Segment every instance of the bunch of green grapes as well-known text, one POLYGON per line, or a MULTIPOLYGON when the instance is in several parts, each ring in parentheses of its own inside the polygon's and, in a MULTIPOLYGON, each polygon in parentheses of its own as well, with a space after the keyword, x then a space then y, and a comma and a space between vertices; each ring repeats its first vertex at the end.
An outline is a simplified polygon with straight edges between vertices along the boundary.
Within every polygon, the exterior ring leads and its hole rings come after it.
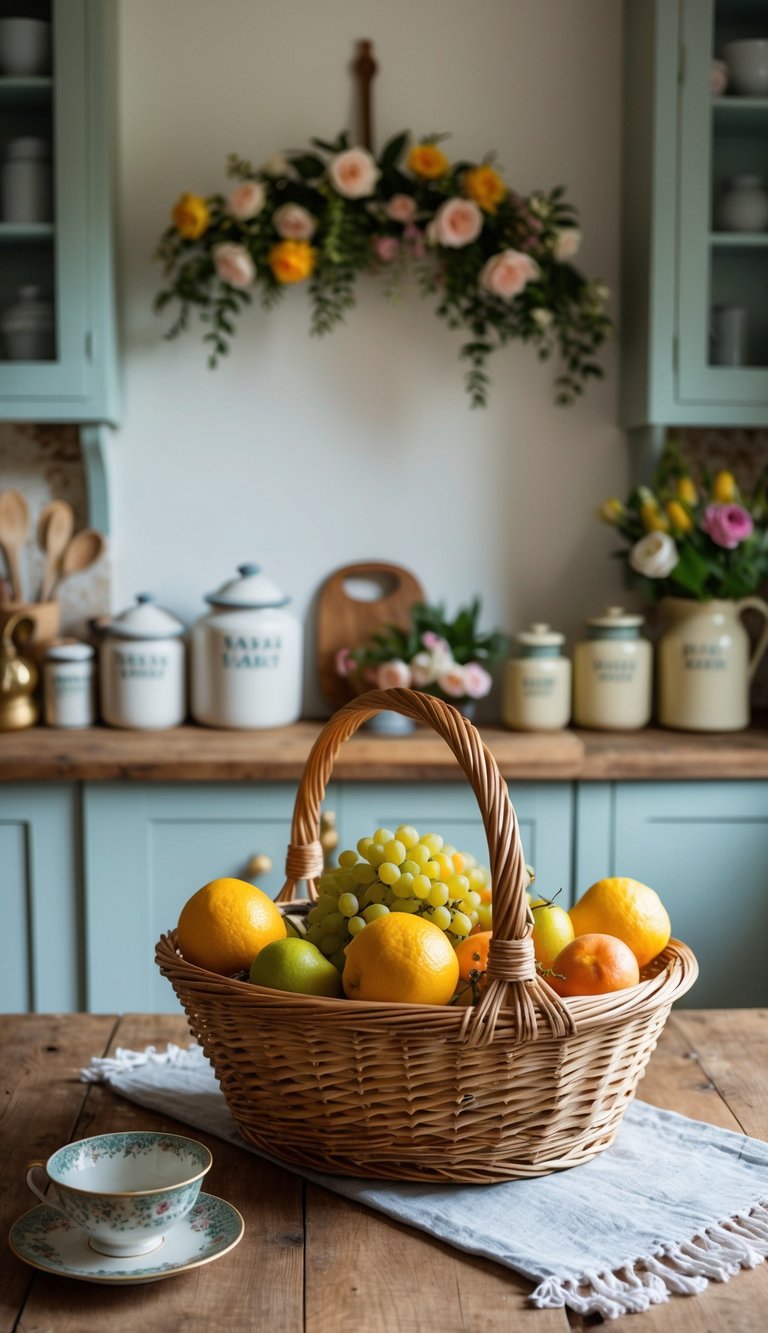
POLYGON ((421 836, 411 825, 400 826, 395 832, 381 827, 372 836, 359 839, 356 850, 345 850, 338 856, 339 868, 327 870, 319 880, 317 901, 308 914, 306 936, 342 971, 346 944, 372 921, 393 911, 418 914, 440 928, 454 945, 467 936, 475 926, 491 930, 492 915, 490 874, 472 855, 458 851, 435 832, 421 836))

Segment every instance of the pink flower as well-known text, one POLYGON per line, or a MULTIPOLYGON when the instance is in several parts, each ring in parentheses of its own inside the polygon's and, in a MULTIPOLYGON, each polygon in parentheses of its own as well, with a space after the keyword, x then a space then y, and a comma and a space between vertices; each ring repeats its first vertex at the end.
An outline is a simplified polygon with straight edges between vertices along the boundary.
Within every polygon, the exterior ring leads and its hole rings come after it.
POLYGON ((265 188, 261 181, 253 180, 247 180, 238 185, 229 196, 228 207, 230 214, 239 221, 246 221, 258 215, 265 203, 265 188))
POLYGON ((464 668, 465 690, 467 695, 473 699, 483 698, 489 693, 492 683, 492 679, 488 671, 478 662, 473 661, 466 664, 464 668))
POLYGON ((167 1201, 163 1201, 158 1203, 155 1209, 156 1214, 160 1215, 168 1211, 170 1207, 170 1203, 167 1201))
POLYGON ((378 688, 384 689, 409 686, 411 682, 411 672, 407 664, 402 660, 394 659, 379 666, 376 672, 376 684, 378 688))
POLYGON ((471 201, 456 196, 445 201, 437 211, 428 229, 429 240, 448 248, 460 248, 475 241, 483 229, 483 215, 480 209, 471 201))
POLYGON ((294 203, 286 203, 277 208, 272 216, 272 221, 276 231, 281 238, 295 240, 310 240, 316 231, 317 225, 317 219, 306 209, 302 206, 294 203))
POLYGON ((492 295, 505 299, 511 299, 518 295, 530 281, 538 277, 539 269, 534 260, 525 253, 512 249, 508 249, 490 258, 483 267, 479 276, 479 285, 492 295))
POLYGON ((354 672, 356 665, 355 660, 352 656, 350 650, 346 647, 342 647, 337 652, 335 656, 335 669, 337 674, 344 678, 348 677, 354 672))
POLYGON ((235 288, 246 288, 252 285, 256 276, 256 269, 252 258, 249 252, 244 246, 234 243, 223 243, 213 247, 213 259, 217 275, 221 281, 235 288))
POLYGON ((450 697, 459 698, 465 695, 466 689, 465 668, 454 662, 451 667, 441 672, 437 679, 437 684, 444 693, 450 697))
POLYGON ((734 549, 751 536, 754 530, 753 520, 747 511, 739 504, 710 504, 706 509, 701 522, 701 528, 716 544, 726 549, 734 549))
POLYGON ((376 236, 373 240, 373 245, 376 256, 381 262, 390 263, 394 261, 397 256, 400 247, 400 243, 397 238, 390 236, 376 236))
POLYGON ((406 224, 412 222, 416 213, 416 202, 411 196, 400 193, 392 196, 385 205, 385 212, 390 219, 406 224))
POLYGON ((432 655, 426 651, 415 654, 410 664, 413 686, 422 687, 433 683, 436 678, 435 666, 432 655))
POLYGON ((364 148, 356 147, 345 150, 334 157, 328 167, 328 174, 332 184, 339 194, 351 199, 369 196, 373 193, 375 185, 381 174, 372 155, 364 148))
POLYGON ((421 639, 423 646, 431 652, 440 651, 442 654, 448 652, 448 642, 441 636, 432 631, 427 631, 422 634, 421 639))

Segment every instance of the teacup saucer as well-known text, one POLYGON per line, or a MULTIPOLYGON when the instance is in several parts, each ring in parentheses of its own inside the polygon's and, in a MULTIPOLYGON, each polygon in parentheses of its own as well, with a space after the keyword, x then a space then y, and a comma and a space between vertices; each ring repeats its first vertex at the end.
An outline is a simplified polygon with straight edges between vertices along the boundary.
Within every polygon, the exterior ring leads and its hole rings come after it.
POLYGON ((9 1235, 10 1249, 22 1260, 40 1270, 80 1280, 109 1284, 134 1284, 151 1282, 185 1272, 221 1257, 237 1245, 245 1232, 243 1218, 232 1205, 212 1195, 200 1193, 197 1202, 188 1215, 167 1232, 160 1247, 152 1253, 129 1258, 110 1258, 91 1250, 86 1232, 76 1226, 55 1209, 43 1204, 32 1209, 16 1221, 9 1235))

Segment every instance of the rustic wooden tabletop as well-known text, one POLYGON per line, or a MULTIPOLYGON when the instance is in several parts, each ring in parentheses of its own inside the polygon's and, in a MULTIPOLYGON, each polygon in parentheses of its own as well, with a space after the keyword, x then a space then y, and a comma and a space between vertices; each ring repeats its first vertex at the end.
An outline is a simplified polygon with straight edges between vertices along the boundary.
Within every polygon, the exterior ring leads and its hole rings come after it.
MULTIPOLYGON (((56 1277, 30 1268, 11 1253, 5 1241, 11 1224, 34 1203, 24 1184, 25 1165, 31 1158, 45 1158, 64 1142, 115 1129, 158 1128, 185 1132, 178 1124, 126 1102, 102 1086, 81 1084, 77 1074, 92 1056, 116 1049, 189 1042, 183 1016, 0 1015, 0 1066, 2 1187, 0 1191, 0 1332, 134 1333, 138 1330, 297 1333, 558 1333, 598 1324, 562 1310, 537 1311, 526 1304, 531 1285, 507 1270, 458 1251, 195 1130, 215 1155, 205 1189, 233 1203, 245 1217, 246 1236, 235 1251, 204 1267, 154 1284, 114 1288, 56 1277)), ((755 1137, 768 1139, 768 1011, 674 1011, 639 1089, 643 1100, 755 1137)), ((676 1297, 646 1314, 629 1316, 628 1328, 686 1333, 759 1333, 768 1328, 768 1263, 693 1297, 676 1297)))

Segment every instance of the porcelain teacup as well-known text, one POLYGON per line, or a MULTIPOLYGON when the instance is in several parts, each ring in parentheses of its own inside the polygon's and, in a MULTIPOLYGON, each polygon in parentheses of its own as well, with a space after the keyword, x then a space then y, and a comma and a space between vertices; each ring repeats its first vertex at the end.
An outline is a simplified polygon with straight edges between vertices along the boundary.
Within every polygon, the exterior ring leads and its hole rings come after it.
POLYGON ((199 1196, 203 1178, 212 1164, 212 1155, 204 1145, 186 1137, 158 1132, 127 1131, 94 1136, 63 1146, 46 1160, 29 1163, 26 1176, 28 1188, 45 1203, 54 1205, 69 1221, 87 1232, 91 1248, 107 1256, 120 1257, 147 1254, 162 1246, 164 1235, 190 1211, 199 1196), (47 1197, 32 1179, 34 1171, 44 1170, 53 1189, 47 1197))

